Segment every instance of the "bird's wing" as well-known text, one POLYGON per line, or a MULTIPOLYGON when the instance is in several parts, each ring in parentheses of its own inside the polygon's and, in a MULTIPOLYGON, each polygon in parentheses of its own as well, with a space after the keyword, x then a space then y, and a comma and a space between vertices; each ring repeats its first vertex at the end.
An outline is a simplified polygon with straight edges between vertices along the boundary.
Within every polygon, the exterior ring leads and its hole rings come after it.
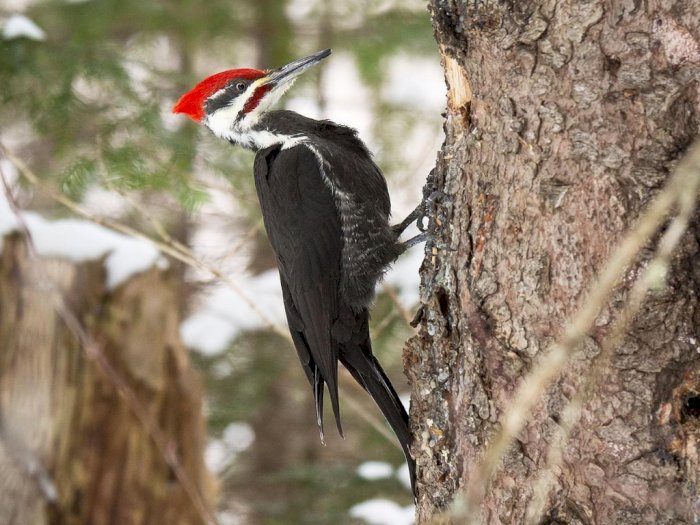
POLYGON ((266 230, 278 262, 288 322, 293 340, 306 374, 314 389, 317 415, 321 426, 324 383, 327 384, 338 428, 342 435, 339 417, 337 376, 338 344, 331 335, 331 327, 338 313, 338 291, 342 245, 342 233, 339 215, 332 191, 324 184, 324 177, 315 154, 305 146, 299 145, 289 149, 269 148, 258 153, 255 164, 255 181, 266 230))

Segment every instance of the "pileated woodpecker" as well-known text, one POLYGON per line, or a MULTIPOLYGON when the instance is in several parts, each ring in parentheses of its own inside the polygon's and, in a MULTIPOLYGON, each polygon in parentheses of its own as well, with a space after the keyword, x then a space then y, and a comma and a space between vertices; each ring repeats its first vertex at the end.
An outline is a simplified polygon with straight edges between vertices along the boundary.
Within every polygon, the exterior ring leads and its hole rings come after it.
POLYGON ((254 178, 266 230, 277 260, 289 329, 301 363, 313 390, 318 427, 323 441, 323 384, 327 385, 338 430, 342 436, 338 398, 338 360, 342 363, 357 381, 374 399, 399 439, 407 461, 415 495, 415 464, 410 452, 411 435, 406 411, 390 381, 372 352, 368 322, 376 285, 390 264, 410 246, 424 240, 422 234, 402 244, 398 237, 408 225, 419 216, 420 206, 399 225, 389 226, 390 200, 385 179, 355 130, 326 120, 317 121, 290 111, 270 109, 301 73, 328 56, 332 52, 328 49, 273 70, 243 69, 227 70, 208 77, 180 98, 173 109, 204 125, 220 138, 255 151, 254 178))

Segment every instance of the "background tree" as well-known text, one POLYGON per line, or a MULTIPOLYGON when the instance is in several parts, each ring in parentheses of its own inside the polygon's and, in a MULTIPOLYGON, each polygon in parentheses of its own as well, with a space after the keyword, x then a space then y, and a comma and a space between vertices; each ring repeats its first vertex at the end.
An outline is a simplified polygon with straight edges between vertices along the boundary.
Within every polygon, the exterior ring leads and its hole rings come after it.
POLYGON ((423 307, 419 334, 411 340, 404 356, 412 386, 412 418, 419 475, 419 522, 480 520, 484 523, 647 524, 695 523, 698 518, 698 457, 700 370, 699 254, 700 222, 692 207, 697 194, 697 153, 694 176, 675 183, 677 208, 681 222, 668 222, 640 252, 615 285, 581 344, 564 327, 597 292, 587 293, 628 230, 664 184, 700 130, 700 8, 693 2, 444 1, 434 0, 430 9, 448 83, 448 110, 445 122, 446 140, 438 160, 432 185, 448 195, 439 205, 440 241, 423 265, 423 307), (524 377, 559 363, 546 348, 564 336, 565 365, 526 418, 514 441, 500 460, 490 483, 481 478, 484 452, 500 442, 504 412, 521 405, 523 390, 517 390, 524 377), (646 295, 636 318, 624 318, 640 300, 631 290, 669 238, 683 230, 684 221, 690 222, 665 272, 655 275, 656 288, 646 295), (570 404, 583 391, 583 411, 551 472, 546 466, 570 404), (526 513, 535 500, 543 505, 542 518, 526 513), (541 491, 541 477, 551 480, 551 491, 541 491))

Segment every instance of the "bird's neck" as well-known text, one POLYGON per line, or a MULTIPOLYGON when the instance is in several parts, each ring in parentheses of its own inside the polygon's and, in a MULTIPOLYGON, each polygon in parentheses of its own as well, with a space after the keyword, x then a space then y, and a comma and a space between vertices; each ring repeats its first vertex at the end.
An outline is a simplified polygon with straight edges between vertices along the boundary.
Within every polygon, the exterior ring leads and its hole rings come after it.
POLYGON ((230 142, 255 151, 263 149, 279 144, 284 150, 296 145, 307 139, 309 135, 309 123, 314 121, 291 111, 276 111, 263 114, 259 119, 245 126, 245 120, 238 125, 234 125, 221 136, 230 142))

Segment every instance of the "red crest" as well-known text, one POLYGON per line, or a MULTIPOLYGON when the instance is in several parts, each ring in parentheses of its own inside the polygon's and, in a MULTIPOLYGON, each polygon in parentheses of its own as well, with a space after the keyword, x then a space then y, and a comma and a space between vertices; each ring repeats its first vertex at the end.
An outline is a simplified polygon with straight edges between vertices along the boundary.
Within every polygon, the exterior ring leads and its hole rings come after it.
POLYGON ((204 103, 207 98, 217 91, 225 87, 226 83, 231 79, 240 78, 248 80, 256 80, 266 75, 265 71, 254 69, 235 69, 224 71, 213 75, 203 80, 182 96, 174 106, 172 110, 173 113, 182 113, 186 115, 196 122, 201 122, 204 116, 204 103))

